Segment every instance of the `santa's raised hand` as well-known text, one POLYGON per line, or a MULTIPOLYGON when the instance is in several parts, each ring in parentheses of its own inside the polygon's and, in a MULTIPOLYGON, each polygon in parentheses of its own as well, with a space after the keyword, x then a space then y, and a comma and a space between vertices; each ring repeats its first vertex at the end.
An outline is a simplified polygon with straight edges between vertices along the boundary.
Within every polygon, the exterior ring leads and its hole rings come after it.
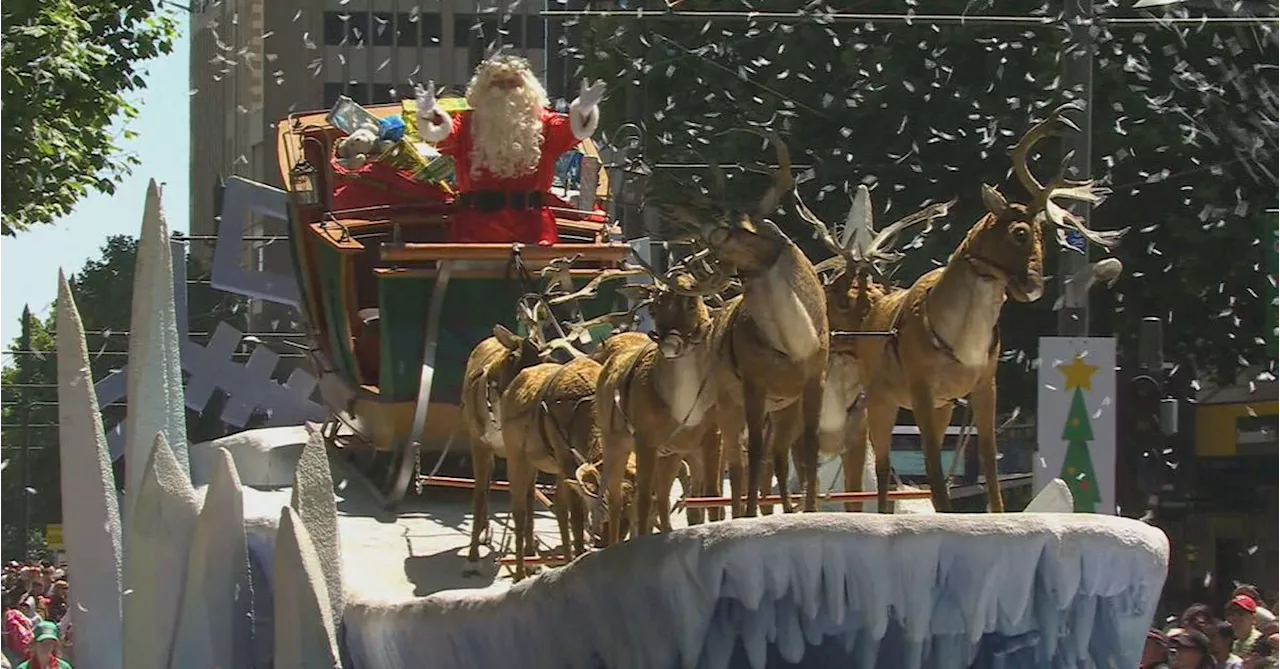
POLYGON ((596 107, 603 98, 606 91, 606 83, 602 80, 596 80, 593 84, 589 84, 587 79, 583 79, 581 83, 580 92, 578 99, 580 105, 584 108, 596 107))
POLYGON ((429 142, 438 142, 446 138, 452 130, 452 120, 447 112, 439 106, 433 81, 428 81, 425 87, 420 84, 415 84, 414 88, 417 108, 417 115, 420 137, 429 142))
POLYGON ((603 98, 606 91, 606 83, 602 80, 596 80, 593 84, 583 78, 579 95, 570 106, 570 117, 571 127, 575 136, 580 139, 585 139, 593 134, 599 123, 599 115, 598 104, 603 98))

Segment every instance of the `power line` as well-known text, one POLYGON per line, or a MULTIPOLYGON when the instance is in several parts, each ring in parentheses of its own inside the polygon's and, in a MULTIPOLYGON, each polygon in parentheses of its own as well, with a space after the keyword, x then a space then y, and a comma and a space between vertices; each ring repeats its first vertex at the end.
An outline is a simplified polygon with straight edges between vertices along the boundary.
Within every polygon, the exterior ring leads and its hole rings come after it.
MULTIPOLYGON (((1044 16, 925 14, 876 13, 813 13, 757 11, 668 11, 639 9, 628 11, 598 10, 547 10, 539 13, 543 18, 566 20, 586 18, 668 21, 761 21, 779 23, 813 23, 817 24, 844 23, 899 24, 910 26, 917 24, 936 25, 1035 27, 1058 27, 1065 22, 1060 17, 1044 16)), ((1099 17, 1083 21, 1083 25, 1141 27, 1213 25, 1220 26, 1274 25, 1280 22, 1280 17, 1099 17)))

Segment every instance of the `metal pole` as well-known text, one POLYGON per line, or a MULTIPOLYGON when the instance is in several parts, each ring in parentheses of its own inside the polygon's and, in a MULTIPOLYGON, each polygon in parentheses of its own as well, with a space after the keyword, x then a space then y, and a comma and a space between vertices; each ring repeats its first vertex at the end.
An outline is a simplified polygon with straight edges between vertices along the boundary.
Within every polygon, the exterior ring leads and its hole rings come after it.
POLYGON ((1144 317, 1140 326, 1138 348, 1139 346, 1139 366, 1151 373, 1158 380, 1163 381, 1162 373, 1164 360, 1162 334, 1162 320, 1157 317, 1144 317))
MULTIPOLYGON (((1089 179, 1091 174, 1092 115, 1094 98, 1093 91, 1093 56, 1094 46, 1089 27, 1093 18, 1093 3, 1089 0, 1066 0, 1063 16, 1069 27, 1069 37, 1064 45, 1063 62, 1063 82, 1071 97, 1083 100, 1086 104, 1083 117, 1078 120, 1081 132, 1071 134, 1064 140, 1063 153, 1071 152, 1072 157, 1067 164, 1068 173, 1075 179, 1089 179)), ((1079 251, 1065 248, 1060 251, 1059 282, 1064 301, 1063 308, 1059 311, 1058 330, 1060 336, 1084 337, 1089 334, 1089 299, 1087 291, 1070 290, 1069 280, 1089 264, 1087 240, 1074 230, 1067 233, 1067 240, 1079 251)), ((1091 207, 1088 203, 1073 203, 1070 209, 1088 225, 1091 207)))
MULTIPOLYGON (((30 511, 31 503, 29 490, 30 486, 29 468, 30 444, 30 373, 31 355, 22 355, 17 362, 19 378, 23 384, 20 409, 21 414, 20 449, 20 486, 18 494, 19 500, 18 551, 23 562, 27 562, 29 549, 30 511)), ((22 325, 19 346, 19 350, 26 352, 31 351, 31 313, 28 305, 24 305, 22 316, 22 325)))

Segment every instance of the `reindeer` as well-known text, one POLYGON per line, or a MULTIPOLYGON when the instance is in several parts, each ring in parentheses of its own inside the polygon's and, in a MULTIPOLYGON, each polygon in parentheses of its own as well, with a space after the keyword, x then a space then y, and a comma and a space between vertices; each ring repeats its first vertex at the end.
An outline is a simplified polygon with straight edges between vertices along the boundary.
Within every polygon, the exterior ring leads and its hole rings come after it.
MULTIPOLYGON (((604 463, 600 460, 589 461, 581 459, 573 477, 565 481, 583 500, 586 510, 586 520, 588 535, 593 537, 596 547, 601 548, 607 547, 609 534, 608 508, 604 493, 601 471, 604 463)), ((636 506, 634 502, 637 471, 635 452, 628 454, 624 478, 621 485, 624 510, 622 514, 622 523, 618 535, 621 540, 628 538, 638 523, 636 506)), ((660 517, 651 529, 661 531, 671 531, 668 514, 668 525, 664 527, 660 517)), ((661 498, 662 490, 655 490, 654 504, 670 503, 661 498)), ((681 477, 688 478, 690 471, 687 462, 682 464, 681 477)), ((717 435, 716 447, 720 446, 717 435)))
POLYGON ((479 548, 482 536, 486 535, 489 529, 487 506, 495 456, 506 458, 506 452, 501 426, 501 405, 499 398, 520 370, 538 363, 542 357, 542 352, 534 336, 519 337, 499 324, 494 326, 493 336, 481 341, 469 355, 464 375, 460 411, 465 432, 469 441, 474 478, 473 501, 473 524, 468 560, 473 563, 479 560, 479 548))
MULTIPOLYGON (((554 295, 557 273, 566 272, 577 257, 556 259, 541 273, 547 287, 542 294, 533 293, 523 296, 517 304, 517 317, 530 334, 524 337, 518 336, 502 325, 494 325, 494 335, 482 341, 470 352, 464 374, 461 402, 462 421, 470 446, 475 486, 473 493, 473 525, 468 561, 478 562, 481 539, 489 530, 488 497, 495 457, 507 458, 503 436, 500 399, 509 385, 521 370, 545 361, 558 351, 573 359, 584 356, 571 343, 590 328, 601 324, 634 318, 634 312, 606 314, 590 321, 570 325, 570 333, 545 342, 541 333, 549 319, 555 318, 550 308, 594 297, 604 282, 636 275, 636 270, 608 270, 596 276, 580 290, 570 294, 554 295)), ((527 545, 533 546, 530 536, 527 545)))
MULTIPOLYGON (((864 460, 854 461, 849 438, 865 428, 863 395, 865 380, 862 376, 854 345, 858 341, 857 332, 871 301, 883 296, 886 289, 888 268, 901 259, 902 254, 891 250, 900 234, 910 227, 921 224, 931 226, 933 221, 945 217, 956 202, 937 203, 902 218, 877 234, 874 229, 870 192, 866 185, 858 185, 838 241, 831 229, 806 206, 797 188, 794 194, 795 206, 800 217, 812 226, 816 236, 835 256, 814 266, 819 272, 834 271, 833 280, 826 282, 826 296, 832 340, 823 395, 819 432, 820 454, 824 456, 842 456, 846 490, 860 490, 866 465, 864 446, 862 455, 864 460)), ((846 510, 852 511, 860 509, 859 503, 846 503, 846 510)), ((816 485, 817 481, 802 481, 802 485, 816 485)))
MULTIPOLYGON (((1091 182, 1067 181, 1060 174, 1044 186, 1033 177, 1027 164, 1029 151, 1040 139, 1067 129, 1078 130, 1064 115, 1078 104, 1062 105, 1024 135, 1011 152, 1016 175, 1033 197, 1032 206, 1010 203, 994 187, 983 185, 982 198, 988 212, 974 225, 943 267, 921 276, 910 288, 897 289, 857 279, 830 291, 834 314, 849 309, 839 320, 853 331, 895 333, 890 338, 857 338, 848 346, 858 363, 857 375, 866 390, 865 426, 856 428, 847 461, 861 466, 869 437, 875 451, 879 512, 888 513, 889 447, 898 408, 911 409, 920 428, 933 505, 940 512, 950 511, 950 501, 940 459, 941 446, 955 400, 968 396, 977 428, 979 453, 986 481, 989 511, 1004 512, 997 470, 995 431, 996 397, 995 375, 1000 348, 997 320, 1007 297, 1024 303, 1038 300, 1043 291, 1042 222, 1047 220, 1057 228, 1059 240, 1065 244, 1065 229, 1075 229, 1095 244, 1112 248, 1125 231, 1095 232, 1053 202, 1057 198, 1094 202, 1100 195, 1091 182)), ((853 490, 861 489, 861 477, 846 472, 846 484, 853 490)), ((814 216, 809 221, 825 231, 814 216)))
POLYGON ((520 580, 526 575, 525 556, 533 521, 533 491, 538 471, 555 474, 557 482, 554 509, 566 557, 573 557, 583 552, 584 509, 581 500, 564 481, 575 471, 573 452, 599 450, 599 437, 593 418, 596 387, 601 369, 600 364, 585 356, 566 363, 541 363, 520 371, 502 396, 502 432, 506 448, 515 530, 516 556, 515 579, 520 580))
MULTIPOLYGON (((752 211, 743 213, 724 202, 725 179, 712 159, 712 197, 695 194, 691 203, 659 205, 660 221, 654 236, 670 239, 698 237, 715 249, 717 260, 741 279, 743 294, 728 301, 716 318, 711 337, 717 356, 717 387, 716 422, 721 432, 724 458, 728 459, 734 500, 733 516, 742 516, 740 435, 747 434, 746 516, 757 514, 765 453, 772 453, 783 494, 784 510, 791 510, 786 488, 786 449, 793 441, 783 423, 799 426, 802 436, 802 478, 816 481, 819 415, 829 344, 826 302, 816 270, 801 250, 767 216, 775 211, 782 196, 793 186, 789 152, 778 136, 771 133, 766 136, 778 154, 779 166, 774 173, 773 182, 752 211), (771 447, 766 450, 766 417, 773 413, 775 429, 771 429, 771 447), (798 403, 794 422, 779 412, 798 403)), ((804 511, 816 511, 816 490, 812 485, 804 497, 804 511)))
POLYGON ((604 363, 597 390, 596 423, 603 440, 602 478, 608 515, 607 542, 610 546, 618 542, 624 505, 622 488, 626 463, 633 453, 636 461, 636 521, 632 525, 641 536, 651 533, 653 507, 656 497, 660 527, 670 529, 668 494, 683 462, 683 456, 703 447, 705 431, 712 427, 712 409, 716 395, 712 376, 714 356, 708 345, 712 322, 702 297, 723 290, 727 277, 699 287, 689 268, 692 261, 677 265, 666 277, 654 273, 654 284, 626 288, 648 292, 655 329, 653 340, 644 342, 642 346, 624 345, 604 363))

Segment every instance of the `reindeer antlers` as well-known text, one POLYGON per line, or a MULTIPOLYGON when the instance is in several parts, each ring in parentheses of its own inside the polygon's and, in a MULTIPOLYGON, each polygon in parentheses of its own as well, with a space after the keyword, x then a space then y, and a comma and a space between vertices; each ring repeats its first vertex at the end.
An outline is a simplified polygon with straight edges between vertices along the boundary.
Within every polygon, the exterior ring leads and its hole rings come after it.
POLYGON ((641 276, 647 274, 647 270, 640 268, 627 268, 625 269, 612 269, 606 270, 594 277, 581 289, 574 292, 550 298, 547 302, 552 306, 558 306, 570 302, 597 297, 600 287, 607 281, 636 276, 641 276))
POLYGON ((1031 172, 1028 161, 1030 149, 1043 138, 1067 131, 1080 132, 1079 126, 1065 116, 1068 111, 1084 111, 1084 101, 1076 100, 1059 106, 1050 113, 1049 117, 1033 126, 1019 141, 1012 151, 1013 169, 1019 180, 1035 199, 1034 212, 1044 212, 1045 218, 1057 228, 1059 241, 1065 245, 1065 229, 1073 228, 1091 242, 1107 248, 1115 246, 1129 228, 1113 231, 1095 231, 1088 228, 1081 219, 1055 203, 1056 198, 1095 203, 1108 191, 1104 188, 1096 187, 1093 180, 1078 181, 1066 179, 1063 175, 1071 154, 1065 156, 1057 174, 1046 185, 1042 185, 1031 172))
POLYGON ((812 226, 817 237, 836 256, 814 266, 818 272, 850 265, 860 269, 870 271, 878 277, 882 276, 881 266, 891 264, 901 259, 902 254, 891 250, 898 235, 908 228, 922 223, 930 224, 935 220, 946 216, 957 200, 932 204, 893 223, 877 234, 874 227, 873 214, 869 190, 865 185, 859 185, 856 190, 840 241, 836 241, 829 227, 816 216, 804 203, 797 188, 794 195, 797 210, 801 218, 812 226))

